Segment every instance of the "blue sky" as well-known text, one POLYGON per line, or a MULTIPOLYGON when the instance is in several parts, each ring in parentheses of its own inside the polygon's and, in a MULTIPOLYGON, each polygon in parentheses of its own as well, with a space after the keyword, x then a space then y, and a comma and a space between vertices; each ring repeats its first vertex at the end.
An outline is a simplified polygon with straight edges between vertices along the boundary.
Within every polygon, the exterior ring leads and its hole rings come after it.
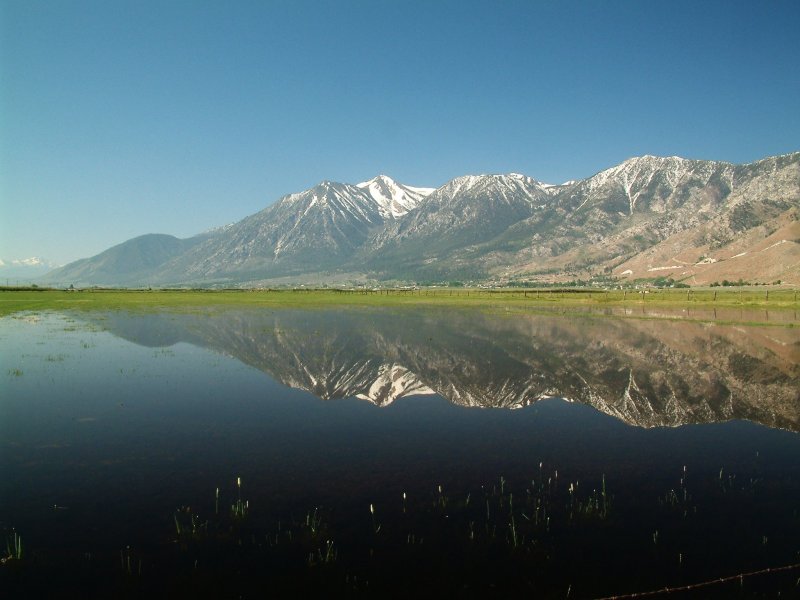
POLYGON ((585 177, 635 155, 650 154, 744 162, 800 149, 800 2, 690 2, 380 1, 357 1, 157 2, 0 0, 0 259, 42 256, 61 263, 92 255, 139 234, 157 232, 186 237, 255 213, 285 194, 303 190, 324 179, 356 183, 383 172, 406 184, 436 187, 461 174, 519 171, 549 183, 585 177))

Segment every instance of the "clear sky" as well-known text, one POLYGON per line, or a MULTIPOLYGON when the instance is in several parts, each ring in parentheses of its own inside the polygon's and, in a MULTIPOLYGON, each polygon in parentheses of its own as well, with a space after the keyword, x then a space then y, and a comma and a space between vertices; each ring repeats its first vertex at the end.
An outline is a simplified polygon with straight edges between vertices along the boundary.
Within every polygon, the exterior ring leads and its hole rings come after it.
POLYGON ((383 172, 409 185, 436 187, 459 175, 518 171, 550 183, 585 177, 636 155, 651 154, 744 162, 800 149, 800 1, 565 1, 305 0, 215 1, 0 1, 0 259, 18 259, 36 255, 61 263, 94 254, 134 236, 157 232, 186 237, 255 213, 285 194, 303 190, 324 179, 356 183, 383 172))

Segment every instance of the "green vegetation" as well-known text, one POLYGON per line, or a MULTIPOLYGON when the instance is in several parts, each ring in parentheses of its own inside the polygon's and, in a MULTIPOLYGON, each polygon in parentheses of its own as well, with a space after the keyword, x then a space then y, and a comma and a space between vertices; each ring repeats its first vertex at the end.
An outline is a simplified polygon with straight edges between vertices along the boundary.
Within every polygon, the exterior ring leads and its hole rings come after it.
MULTIPOLYGON (((719 513, 727 520, 755 502, 768 502, 761 479, 724 472, 689 477, 686 466, 663 482, 670 487, 663 493, 636 497, 607 484, 606 475, 578 479, 540 463, 538 471, 526 480, 508 481, 502 476, 478 486, 452 491, 441 486, 409 496, 384 497, 360 511, 342 513, 336 507, 293 510, 294 515, 255 512, 252 520, 241 520, 234 514, 210 517, 197 535, 181 526, 174 554, 167 558, 175 574, 188 586, 204 585, 222 573, 236 572, 240 580, 260 588, 314 591, 334 588, 349 592, 413 591, 420 582, 444 592, 456 582, 472 592, 534 590, 547 597, 594 597, 598 590, 612 591, 622 582, 643 589, 690 583, 690 587, 720 586, 720 592, 753 588, 746 577, 800 568, 800 563, 748 573, 753 565, 783 565, 792 558, 791 535, 782 535, 782 547, 768 547, 768 536, 750 532, 735 549, 718 551, 728 563, 726 580, 710 579, 702 557, 728 539, 739 538, 738 528, 706 528, 706 520, 719 513), (574 579, 575 566, 581 557, 599 550, 622 560, 600 560, 581 564, 581 579, 574 579), (739 587, 723 587, 729 580, 739 587)), ((775 590, 794 590, 796 577, 784 581, 776 577, 767 583, 775 590)), ((785 524, 793 532, 798 526, 796 515, 785 524)), ((242 495, 238 479, 234 496, 242 495)))
POLYGON ((243 501, 241 494, 241 477, 237 477, 237 482, 238 498, 231 506, 231 515, 236 519, 244 519, 247 517, 249 510, 249 501, 243 501))
MULTIPOLYGON (((192 508, 182 507, 173 514, 174 533, 160 532, 154 542, 122 547, 116 556, 111 548, 88 554, 77 561, 68 554, 35 552, 23 560, 21 543, 16 532, 8 536, 7 555, 0 568, 16 597, 53 596, 43 592, 93 590, 104 597, 143 597, 153 590, 170 590, 179 597, 261 597, 265 589, 280 597, 338 592, 393 597, 410 594, 445 596, 455 588, 469 593, 466 597, 527 595, 550 598, 587 598, 629 592, 714 586, 715 597, 791 597, 797 590, 796 538, 800 522, 791 504, 780 507, 781 530, 727 525, 751 511, 775 510, 774 486, 786 483, 758 477, 756 473, 729 473, 724 469, 690 474, 685 466, 645 492, 627 490, 624 481, 608 481, 603 473, 592 476, 563 473, 540 462, 538 471, 509 481, 503 477, 453 490, 440 485, 407 495, 371 490, 375 503, 350 506, 271 508, 269 498, 257 495, 253 512, 245 518, 216 509, 221 494, 218 487, 214 495, 214 514, 202 519, 192 508)), ((222 497, 239 503, 242 490, 239 479, 222 497)), ((200 511, 211 509, 209 503, 197 498, 200 511)))
POLYGON ((19 535, 14 529, 8 534, 6 536, 6 555, 1 561, 6 562, 12 560, 21 560, 23 557, 23 549, 21 537, 19 535))
POLYGON ((740 287, 734 290, 722 288, 646 288, 626 290, 609 290, 572 287, 531 289, 419 288, 372 289, 304 289, 258 290, 111 290, 89 289, 81 291, 40 290, 22 290, 0 291, 0 316, 29 310, 146 310, 184 309, 231 306, 277 308, 343 306, 389 306, 422 305, 493 307, 498 306, 530 307, 543 306, 620 306, 644 304, 656 307, 743 307, 776 309, 798 307, 797 290, 784 288, 766 290, 740 287))

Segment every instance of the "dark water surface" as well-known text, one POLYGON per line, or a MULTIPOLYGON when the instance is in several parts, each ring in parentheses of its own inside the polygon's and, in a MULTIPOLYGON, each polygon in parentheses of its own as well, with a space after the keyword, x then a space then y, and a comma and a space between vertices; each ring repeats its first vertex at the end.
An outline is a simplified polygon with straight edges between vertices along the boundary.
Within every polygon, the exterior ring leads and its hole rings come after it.
MULTIPOLYGON (((544 597, 593 597, 678 586, 800 562, 800 337, 798 329, 675 321, 430 310, 359 310, 330 311, 256 310, 145 314, 124 313, 29 314, 0 318, 0 525, 6 538, 18 532, 24 542, 24 558, 0 566, 0 583, 19 596, 164 596, 257 597, 337 590, 356 595, 399 595, 419 591, 468 597, 522 592, 544 597), (249 504, 245 518, 230 515, 239 496, 249 504)), ((792 597, 800 571, 755 576, 698 590, 693 597, 792 597)))

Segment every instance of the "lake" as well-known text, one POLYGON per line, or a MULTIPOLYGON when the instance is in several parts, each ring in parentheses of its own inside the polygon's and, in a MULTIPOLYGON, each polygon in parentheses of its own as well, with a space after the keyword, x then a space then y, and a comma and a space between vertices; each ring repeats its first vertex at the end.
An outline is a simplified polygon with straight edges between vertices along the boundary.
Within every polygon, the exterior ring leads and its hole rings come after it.
POLYGON ((521 593, 557 598, 591 598, 692 586, 682 597, 790 597, 798 592, 800 533, 800 332, 794 312, 752 316, 723 314, 603 315, 590 310, 559 315, 507 309, 360 308, 308 310, 239 308, 162 311, 27 312, 0 318, 2 363, 0 413, 0 553, 14 554, 16 540, 22 540, 21 558, 0 566, 0 584, 18 597, 251 597, 339 591, 352 595, 395 596, 417 593, 467 597, 521 593), (724 577, 731 581, 694 587, 724 577))

